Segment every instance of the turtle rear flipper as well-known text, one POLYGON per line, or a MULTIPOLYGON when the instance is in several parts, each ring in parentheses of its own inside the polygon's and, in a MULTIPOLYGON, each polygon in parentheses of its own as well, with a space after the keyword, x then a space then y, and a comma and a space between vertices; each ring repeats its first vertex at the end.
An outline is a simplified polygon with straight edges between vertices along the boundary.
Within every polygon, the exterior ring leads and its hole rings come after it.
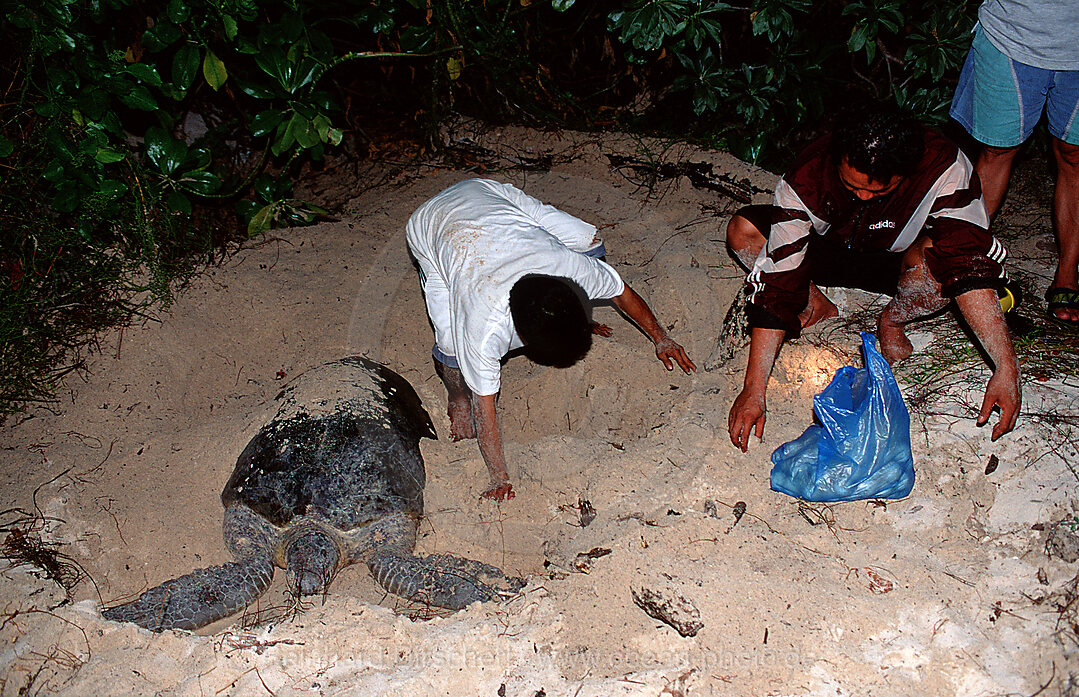
POLYGON ((506 599, 519 591, 525 584, 524 580, 507 576, 499 568, 479 562, 450 555, 432 555, 421 557, 384 551, 369 559, 368 566, 375 580, 388 591, 413 601, 453 610, 459 610, 474 602, 506 599))
POLYGON ((171 629, 196 629, 228 616, 250 605, 268 588, 273 576, 273 563, 269 556, 254 556, 244 560, 198 570, 167 582, 145 592, 132 602, 106 609, 102 613, 106 619, 121 622, 131 622, 155 632, 171 629))

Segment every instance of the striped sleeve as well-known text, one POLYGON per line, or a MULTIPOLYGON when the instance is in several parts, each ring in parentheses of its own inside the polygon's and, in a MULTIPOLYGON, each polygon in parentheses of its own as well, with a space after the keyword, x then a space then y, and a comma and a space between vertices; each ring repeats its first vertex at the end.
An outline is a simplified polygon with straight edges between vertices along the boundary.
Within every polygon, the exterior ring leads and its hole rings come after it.
POLYGON ((762 248, 747 278, 750 289, 748 301, 748 318, 750 326, 786 330, 788 338, 798 337, 801 328, 798 315, 808 302, 809 270, 806 260, 807 247, 814 227, 827 225, 812 214, 799 196, 785 180, 781 179, 776 188, 773 217, 766 243, 762 248))
POLYGON ((958 152, 955 163, 944 172, 935 184, 935 196, 929 215, 928 233, 933 243, 926 251, 926 260, 933 277, 941 283, 943 295, 953 297, 975 289, 1000 287, 1007 277, 1003 264, 1007 254, 1003 245, 989 231, 989 220, 981 193, 980 183, 970 162, 962 152, 958 152))

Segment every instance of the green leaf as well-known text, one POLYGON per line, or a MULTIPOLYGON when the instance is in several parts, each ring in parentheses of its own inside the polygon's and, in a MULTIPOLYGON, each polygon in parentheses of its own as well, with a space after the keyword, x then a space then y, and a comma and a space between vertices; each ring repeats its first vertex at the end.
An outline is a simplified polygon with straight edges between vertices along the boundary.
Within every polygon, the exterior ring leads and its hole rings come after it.
POLYGON ((146 131, 145 139, 147 155, 151 162, 165 175, 173 175, 187 157, 187 145, 174 138, 159 127, 152 127, 146 131))
POLYGON ((241 200, 236 203, 235 208, 238 215, 244 220, 249 221, 261 207, 261 204, 252 200, 241 200))
POLYGON ((253 215, 248 225, 247 232, 249 238, 253 238, 268 231, 272 225, 275 203, 269 203, 261 208, 258 212, 253 215))
POLYGON ((317 131, 310 120, 299 115, 295 114, 290 125, 297 142, 301 147, 305 149, 313 147, 321 142, 317 131))
POLYGON ((207 50, 202 65, 203 76, 212 89, 216 91, 226 82, 228 75, 224 62, 214 54, 211 50, 207 50))
POLYGON ((159 73, 153 66, 143 63, 134 63, 126 65, 126 72, 142 82, 154 87, 160 87, 162 84, 162 79, 159 73))
POLYGON ((463 65, 462 61, 456 57, 449 57, 446 63, 447 73, 451 81, 455 81, 459 79, 462 73, 463 65))
MULTIPOLYGON (((281 123, 275 131, 275 139, 271 147, 271 152, 277 157, 292 147, 295 142, 295 136, 292 129, 292 122, 291 118, 289 121, 281 123)), ((294 113, 293 118, 297 117, 294 113)))
POLYGON ((69 34, 58 29, 56 29, 53 35, 58 45, 69 51, 74 51, 76 48, 76 43, 74 38, 69 34))
POLYGON ((105 164, 109 164, 121 161, 125 159, 125 154, 106 147, 99 147, 94 157, 97 161, 105 164))
POLYGON ((190 13, 190 9, 183 0, 170 0, 166 10, 170 19, 177 24, 181 24, 189 19, 190 13))
POLYGON ((559 12, 564 12, 571 8, 575 2, 575 0, 552 0, 552 8, 559 12))
POLYGON ((286 177, 278 180, 268 175, 264 174, 256 178, 252 185, 252 189, 260 201, 266 203, 271 202, 277 199, 286 197, 290 194, 291 188, 291 183, 286 177))
POLYGON ((180 29, 174 24, 164 19, 159 18, 155 25, 142 34, 142 43, 145 48, 152 52, 161 51, 180 39, 182 35, 180 29))
POLYGON ((57 115, 61 112, 61 106, 56 102, 49 101, 51 102, 43 102, 34 106, 34 112, 39 115, 46 118, 50 118, 57 115))
POLYGON ((291 71, 291 66, 282 50, 276 46, 271 46, 255 55, 255 62, 264 72, 275 80, 282 89, 288 90, 291 71))
POLYGON ((314 214, 318 215, 329 216, 330 212, 328 209, 321 207, 313 203, 305 202, 305 204, 314 214))
POLYGON ((226 38, 231 41, 235 40, 235 39, 238 34, 238 26, 236 20, 231 15, 225 14, 222 17, 222 22, 226 38))
POLYGON ((14 144, 11 140, 0 134, 0 157, 9 157, 14 151, 14 144))
POLYGON ((179 182, 185 189, 201 195, 206 195, 211 194, 219 189, 221 185, 221 181, 214 173, 200 170, 185 173, 179 182))
POLYGON ((319 115, 313 120, 313 124, 317 131, 319 137, 322 142, 338 145, 343 138, 343 134, 341 130, 333 128, 328 118, 323 115, 319 115))
POLYGON ((141 85, 133 85, 130 91, 124 95, 120 95, 120 101, 132 108, 147 111, 153 111, 157 110, 158 106, 157 102, 147 88, 141 85))
POLYGON ((98 193, 109 200, 115 200, 119 198, 128 191, 128 186, 121 181, 110 179, 106 179, 99 184, 98 193))
POLYGON ((62 162, 58 159, 53 159, 47 164, 42 173, 42 178, 49 182, 56 183, 60 182, 65 176, 65 170, 62 162))
POLYGON ((261 51, 261 49, 257 42, 256 42, 244 35, 239 35, 235 41, 235 50, 240 53, 250 55, 258 55, 261 51))
POLYGON ((187 155, 184 159, 184 170, 199 169, 206 169, 210 164, 212 160, 212 154, 209 149, 202 147, 195 147, 190 149, 187 155))
POLYGON ((280 125, 283 119, 283 115, 280 111, 274 110, 265 110, 257 114, 252 120, 249 127, 253 137, 262 137, 269 134, 280 125))
POLYGON ((237 85, 240 91, 256 99, 272 99, 278 96, 278 92, 272 89, 260 84, 248 82, 241 82, 237 81, 237 85))
POLYGON ((291 92, 296 92, 301 88, 311 83, 320 67, 318 63, 312 59, 307 58, 303 60, 293 73, 289 88, 291 92))
POLYGON ((196 45, 186 42, 176 53, 172 62, 172 79, 176 86, 185 91, 193 84, 199 67, 200 51, 196 45))
POLYGON ((62 186, 52 201, 52 207, 58 211, 64 213, 73 212, 80 202, 80 192, 74 185, 62 186))
POLYGON ((190 215, 192 212, 192 205, 187 196, 177 191, 172 191, 168 196, 166 202, 169 209, 178 212, 184 213, 190 215))
POLYGON ((859 23, 853 30, 847 43, 849 52, 854 53, 860 50, 865 45, 867 38, 867 29, 863 24, 859 23))
POLYGON ((318 109, 313 105, 304 101, 294 100, 296 101, 291 102, 294 111, 300 115, 305 119, 312 120, 319 115, 318 109))

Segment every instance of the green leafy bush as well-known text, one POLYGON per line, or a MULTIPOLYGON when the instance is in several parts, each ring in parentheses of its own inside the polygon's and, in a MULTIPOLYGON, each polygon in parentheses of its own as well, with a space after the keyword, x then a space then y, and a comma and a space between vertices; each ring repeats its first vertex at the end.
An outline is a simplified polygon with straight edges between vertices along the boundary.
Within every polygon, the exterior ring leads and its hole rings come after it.
MULTIPOLYGON (((841 111, 852 98, 865 96, 894 102, 928 121, 943 122, 957 73, 968 47, 977 3, 917 3, 904 0, 857 0, 850 2, 795 0, 754 0, 746 7, 707 0, 629 0, 608 14, 610 29, 625 47, 627 60, 642 74, 642 82, 658 77, 668 80, 671 91, 690 95, 688 100, 655 105, 659 110, 691 110, 698 118, 695 132, 710 137, 723 136, 725 144, 745 159, 756 161, 768 155, 773 161, 812 135, 829 112, 841 111), (680 68, 672 79, 654 68, 668 54, 675 58, 680 68)), ((567 12, 584 3, 562 2, 560 6, 567 12)))
MULTIPOLYGON (((332 42, 318 24, 335 19, 375 37, 392 13, 378 14, 369 2, 332 6, 316 3, 183 0, 137 3, 132 0, 48 0, 38 3, 0 5, 4 84, 10 85, 0 112, 0 407, 0 416, 17 408, 22 400, 48 398, 57 377, 77 361, 78 350, 99 329, 123 320, 142 307, 169 300, 169 283, 185 268, 191 255, 210 252, 223 241, 246 233, 218 235, 222 227, 257 235, 273 226, 310 222, 323 210, 292 198, 292 174, 301 159, 319 159, 342 139, 337 102, 319 81, 350 47, 332 42), (236 209, 247 227, 228 219, 236 209)), ((407 3, 383 3, 413 9, 407 3)))

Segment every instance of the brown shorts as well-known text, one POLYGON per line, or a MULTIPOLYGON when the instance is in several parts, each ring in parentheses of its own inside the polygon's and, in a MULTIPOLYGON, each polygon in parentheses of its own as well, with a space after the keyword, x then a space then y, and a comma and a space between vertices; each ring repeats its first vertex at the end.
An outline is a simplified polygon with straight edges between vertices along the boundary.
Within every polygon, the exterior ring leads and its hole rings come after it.
MULTIPOLYGON (((811 281, 819 286, 856 288, 892 296, 896 295, 903 253, 850 251, 844 244, 834 242, 812 232, 807 249, 806 261, 809 265, 811 281)), ((736 213, 750 222, 766 237, 775 217, 775 206, 765 204, 745 206, 736 213)))

